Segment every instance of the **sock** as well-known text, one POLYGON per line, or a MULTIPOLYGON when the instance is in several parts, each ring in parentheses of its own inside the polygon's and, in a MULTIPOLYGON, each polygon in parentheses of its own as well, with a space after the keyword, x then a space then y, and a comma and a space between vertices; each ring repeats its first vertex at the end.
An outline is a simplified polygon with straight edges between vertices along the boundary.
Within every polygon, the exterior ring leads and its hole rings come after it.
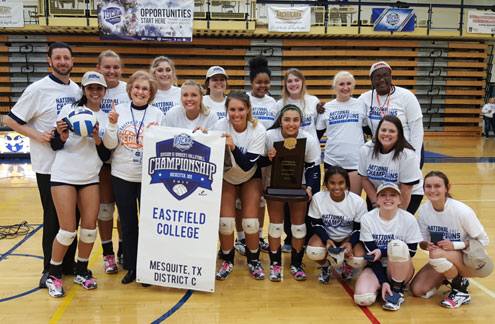
POLYGON ((50 262, 49 271, 49 275, 51 275, 57 278, 62 278, 62 272, 63 268, 62 265, 62 261, 58 262, 51 260, 50 262))
POLYGON ((114 255, 113 246, 112 241, 110 240, 106 241, 102 241, 103 255, 105 256, 110 255, 114 255))
POLYGON ((240 240, 238 241, 245 239, 245 235, 244 231, 238 231, 237 234, 237 240, 240 240))
POLYGON ((87 272, 87 269, 89 261, 88 259, 83 259, 78 257, 77 263, 76 266, 76 274, 83 275, 87 272))

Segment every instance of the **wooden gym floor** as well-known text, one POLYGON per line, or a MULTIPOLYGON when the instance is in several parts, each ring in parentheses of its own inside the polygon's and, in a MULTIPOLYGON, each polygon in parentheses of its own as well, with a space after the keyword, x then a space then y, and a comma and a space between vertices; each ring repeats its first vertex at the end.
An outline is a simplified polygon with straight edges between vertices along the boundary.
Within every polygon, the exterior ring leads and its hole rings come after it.
MULTIPOLYGON (((72 283, 72 277, 64 277, 65 297, 58 299, 49 297, 48 292, 37 288, 42 266, 41 235, 41 207, 34 177, 28 164, 5 164, 0 164, 0 225, 11 225, 27 221, 34 229, 29 235, 0 240, 0 323, 160 323, 164 321, 171 323, 311 323, 450 323, 454 320, 459 323, 488 323, 492 321, 493 307, 495 303, 495 273, 486 278, 471 280, 470 292, 472 303, 453 310, 442 308, 439 304, 448 291, 444 285, 432 299, 415 298, 406 292, 406 302, 398 312, 386 312, 381 307, 381 301, 368 308, 361 308, 355 305, 352 299, 352 291, 355 281, 343 282, 334 275, 330 284, 324 285, 317 282, 318 270, 315 263, 305 258, 308 281, 296 282, 289 274, 289 254, 284 254, 284 278, 283 282, 257 281, 250 278, 244 257, 237 255, 234 271, 227 281, 216 282, 216 290, 214 294, 158 287, 143 288, 140 284, 121 285, 120 281, 125 272, 111 275, 104 274, 101 245, 98 239, 91 256, 90 265, 99 286, 97 290, 87 291, 72 283)), ((495 139, 471 138, 427 138, 424 145, 429 157, 422 171, 441 170, 448 175, 453 185, 452 193, 454 197, 466 203, 475 210, 491 240, 488 250, 490 256, 494 256, 495 222, 493 213, 495 206, 495 139)), ((417 270, 427 262, 427 255, 420 250, 413 260, 417 270)), ((262 262, 267 274, 269 269, 269 255, 262 253, 262 262)), ((116 247, 118 235, 114 232, 114 242, 116 247)))

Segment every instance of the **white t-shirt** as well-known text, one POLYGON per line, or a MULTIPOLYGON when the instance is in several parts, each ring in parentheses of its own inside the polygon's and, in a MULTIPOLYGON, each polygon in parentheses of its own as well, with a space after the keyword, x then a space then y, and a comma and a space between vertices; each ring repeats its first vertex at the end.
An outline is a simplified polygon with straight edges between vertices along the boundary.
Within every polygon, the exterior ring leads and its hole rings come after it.
POLYGON ((305 104, 303 109, 302 100, 294 100, 289 98, 284 105, 283 99, 277 100, 276 111, 277 111, 276 118, 280 112, 285 105, 291 104, 295 105, 300 108, 303 114, 303 119, 301 122, 301 128, 316 138, 317 138, 316 127, 316 123, 318 115, 317 110, 317 104, 319 103, 319 99, 314 96, 306 94, 304 97, 305 104))
MULTIPOLYGON (((397 159, 393 160, 395 149, 385 154, 379 153, 375 159, 373 156, 373 147, 374 143, 371 140, 361 147, 360 152, 360 158, 358 168, 358 172, 360 175, 368 178, 376 188, 381 184, 385 182, 400 183, 409 183, 422 180, 422 173, 420 169, 416 154, 411 150, 406 148, 401 153, 397 159)), ((413 194, 422 194, 422 192, 416 192, 413 189, 413 194)))
POLYGON ((351 97, 349 101, 343 102, 333 100, 324 105, 325 112, 318 116, 317 125, 318 130, 326 129, 327 139, 324 156, 324 162, 333 166, 340 166, 345 169, 357 170, 359 159, 359 149, 364 143, 364 138, 362 128, 366 123, 366 114, 364 105, 358 100, 351 97))
MULTIPOLYGON (((305 155, 304 162, 313 165, 319 165, 320 163, 321 150, 320 149, 319 142, 312 136, 308 133, 300 129, 296 138, 299 139, 306 138, 305 155)), ((264 156, 273 147, 275 142, 285 141, 285 139, 282 135, 281 128, 277 128, 266 131, 266 135, 265 150, 264 156)), ((271 167, 270 165, 265 173, 265 182, 268 186, 271 182, 271 167)), ((306 183, 305 178, 303 173, 302 183, 306 183)))
POLYGON ((223 102, 217 102, 211 99, 212 98, 208 95, 207 95, 203 97, 203 104, 211 109, 210 110, 210 111, 215 113, 217 117, 217 119, 221 119, 226 117, 226 110, 227 112, 225 105, 226 100, 225 96, 223 102))
MULTIPOLYGON (((250 153, 258 155, 263 155, 265 151, 266 130, 262 125, 258 123, 255 128, 251 122, 249 122, 245 130, 240 133, 235 130, 227 118, 219 119, 213 129, 231 135, 235 145, 243 154, 250 153)), ((234 164, 232 168, 224 173, 224 180, 234 185, 243 183, 250 180, 257 168, 257 163, 250 170, 245 171, 236 164, 234 164)), ((233 154, 230 158, 234 159, 233 154)))
POLYGON ((175 86, 171 86, 170 90, 159 90, 158 89, 152 104, 155 108, 156 107, 162 111, 165 116, 167 113, 172 107, 181 105, 181 89, 175 86))
POLYGON ((165 126, 171 127, 182 128, 193 130, 195 127, 199 126, 209 130, 213 128, 218 119, 215 113, 210 110, 207 116, 200 113, 196 119, 192 120, 187 118, 185 109, 181 106, 176 106, 170 109, 165 117, 165 126))
POLYGON ((273 124, 277 113, 276 107, 276 103, 275 99, 270 96, 266 95, 262 98, 258 98, 253 96, 251 92, 246 92, 249 96, 252 108, 252 112, 253 118, 258 119, 258 122, 262 124, 266 129, 270 128, 273 124))
POLYGON ((108 113, 112 110, 112 100, 114 100, 115 106, 122 104, 129 103, 130 101, 128 94, 126 89, 127 83, 123 81, 119 81, 118 87, 112 88, 107 89, 104 97, 101 102, 100 108, 103 112, 108 113))
MULTIPOLYGON (((399 208, 394 218, 387 221, 379 216, 379 208, 376 208, 362 216, 361 220, 360 241, 365 242, 374 241, 380 250, 386 250, 389 242, 393 240, 400 240, 407 244, 422 242, 422 238, 418 223, 412 214, 404 210, 399 208)), ((381 258, 382 264, 386 264, 387 261, 385 257, 381 258)))
POLYGON ((488 103, 484 105, 482 109, 483 116, 490 118, 493 118, 493 115, 495 111, 495 104, 492 104, 488 103))
MULTIPOLYGON (((103 163, 98 155, 95 142, 92 137, 84 137, 75 135, 73 132, 69 132, 69 136, 64 145, 63 149, 56 151, 56 156, 51 169, 51 181, 79 185, 95 183, 99 183, 99 173, 103 163)), ((105 120, 108 120, 107 114, 100 110, 94 113, 100 125, 99 131, 100 135, 104 133, 104 128, 106 124, 105 120)), ((76 108, 71 105, 64 106, 57 120, 61 120, 76 108)))
POLYGON ((353 230, 353 222, 361 223, 361 216, 367 213, 366 205, 363 199, 359 196, 349 191, 345 191, 345 198, 340 202, 333 201, 329 192, 330 191, 321 191, 313 195, 308 213, 309 216, 315 219, 322 219, 324 225, 327 233, 330 239, 339 242, 350 236, 353 230))
POLYGON ((414 148, 419 162, 424 133, 422 119, 423 116, 420 105, 415 95, 407 89, 394 86, 393 91, 390 95, 378 96, 380 104, 378 103, 376 91, 368 91, 362 94, 358 99, 362 101, 366 108, 366 112, 368 120, 368 125, 371 129, 374 137, 376 135, 377 127, 383 115, 389 114, 396 116, 401 120, 404 131, 404 135, 407 140, 414 148), (389 100, 388 109, 387 113, 387 103, 389 100), (372 106, 370 107, 371 102, 372 106))
MULTIPOLYGON (((81 96, 81 92, 77 84, 72 81, 67 85, 60 83, 53 75, 49 75, 35 82, 27 87, 12 109, 10 113, 18 119, 27 123, 28 126, 38 131, 42 132, 53 129, 58 114, 65 105, 70 104, 78 100, 81 96)), ((32 166, 32 170, 36 173, 45 174, 49 174, 55 157, 55 153, 51 148, 49 144, 43 144, 34 140, 30 140, 30 153, 32 166)))
POLYGON ((131 104, 122 104, 115 107, 116 111, 119 115, 118 123, 114 124, 108 123, 103 139, 105 147, 111 149, 115 149, 112 154, 111 175, 130 182, 141 182, 143 136, 147 125, 152 122, 156 122, 163 127, 165 118, 162 112, 157 108, 150 105, 145 110, 140 110, 131 108, 131 104), (137 134, 139 134, 139 143, 137 143, 137 134), (141 158, 139 160, 139 151, 141 158))
POLYGON ((467 205, 455 199, 447 198, 443 211, 436 211, 430 201, 427 202, 420 207, 418 211, 418 221, 423 239, 430 242, 430 232, 439 232, 443 233, 443 238, 452 241, 464 241, 475 238, 480 240, 481 243, 486 246, 489 244, 489 239, 483 227, 479 221, 474 211, 467 205))

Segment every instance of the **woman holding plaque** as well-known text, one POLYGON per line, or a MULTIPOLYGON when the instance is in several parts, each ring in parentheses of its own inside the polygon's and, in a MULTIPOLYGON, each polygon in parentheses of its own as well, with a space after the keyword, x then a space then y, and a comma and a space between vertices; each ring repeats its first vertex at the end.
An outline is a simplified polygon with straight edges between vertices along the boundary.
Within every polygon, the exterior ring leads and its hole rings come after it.
POLYGON ((468 304, 471 300, 467 289, 469 285, 468 277, 487 277, 493 269, 493 263, 488 260, 483 248, 489 244, 489 239, 483 227, 472 209, 460 201, 453 199, 449 193, 451 186, 446 175, 439 171, 431 171, 424 178, 424 191, 429 201, 421 206, 418 211, 418 221, 423 239, 419 246, 429 253, 428 263, 418 272, 411 284, 411 291, 413 295, 428 298, 434 295, 438 288, 446 279, 451 286, 451 293, 440 303, 444 308, 457 308, 464 304, 468 304), (477 254, 476 249, 486 256, 476 262, 474 267, 470 264, 465 262, 467 256, 477 254))
POLYGON ((324 104, 325 112, 318 117, 317 126, 317 131, 320 138, 325 131, 328 139, 326 142, 324 157, 324 166, 325 170, 332 166, 340 166, 345 169, 348 173, 350 181, 350 191, 356 194, 360 195, 362 189, 360 176, 357 171, 359 160, 359 149, 364 143, 363 127, 366 123, 366 115, 364 107, 360 101, 351 97, 355 86, 355 80, 352 74, 346 71, 340 71, 335 76, 333 82, 333 88, 336 93, 336 99, 324 104))
POLYGON ((226 140, 226 164, 230 165, 224 169, 224 177, 222 191, 219 232, 221 247, 220 255, 223 261, 216 275, 217 280, 225 280, 233 270, 235 249, 234 247, 235 209, 236 197, 239 196, 242 206, 242 227, 244 231, 247 245, 246 252, 248 267, 254 279, 265 279, 265 274, 259 259, 259 230, 258 211, 262 192, 261 171, 257 164, 259 157, 264 153, 266 130, 252 116, 252 111, 249 96, 243 92, 233 91, 226 98, 227 118, 220 119, 216 124, 213 130, 222 131, 226 140))
POLYGON ((404 135, 401 121, 396 117, 391 115, 387 115, 379 122, 375 138, 361 147, 358 171, 362 181, 362 185, 368 197, 368 211, 376 207, 376 188, 381 184, 385 182, 390 182, 395 183, 400 187, 401 195, 401 208, 412 213, 416 211, 410 211, 408 206, 413 206, 422 200, 422 195, 411 195, 413 186, 419 183, 422 179, 422 175, 414 149, 405 138, 404 135))
POLYGON ((109 114, 117 121, 115 123, 109 122, 103 138, 104 144, 108 149, 113 149, 111 169, 112 181, 117 205, 121 220, 123 236, 124 262, 124 269, 129 270, 122 280, 123 285, 135 281, 136 275, 137 248, 138 242, 138 201, 140 200, 143 145, 143 134, 151 125, 164 125, 164 115, 159 109, 151 105, 157 90, 156 82, 149 73, 142 71, 137 71, 128 79, 127 90, 131 102, 115 106, 109 114))
POLYGON ((181 89, 177 85, 177 77, 174 63, 170 58, 163 56, 159 56, 154 59, 150 67, 150 73, 157 82, 158 86, 156 95, 152 105, 160 109, 165 116, 172 107, 181 105, 181 89))
MULTIPOLYGON (((267 131, 266 138, 266 148, 268 160, 271 162, 278 153, 273 144, 277 142, 283 142, 286 149, 294 148, 298 142, 298 139, 306 139, 306 144, 304 154, 304 167, 305 188, 310 200, 314 192, 313 188, 320 185, 316 180, 316 172, 319 167, 320 156, 321 152, 319 143, 315 137, 300 128, 303 115, 300 109, 296 106, 291 104, 283 107, 273 126, 267 131)), ((291 262, 291 273, 296 280, 306 280, 306 274, 302 266, 302 259, 304 255, 304 251, 303 246, 306 235, 306 228, 305 219, 307 207, 307 200, 302 201, 287 201, 290 213, 292 239, 291 262)), ((267 200, 268 209, 270 221, 269 229, 270 281, 280 281, 282 277, 281 246, 281 237, 283 232, 284 222, 284 201, 267 200)), ((269 186, 270 178, 265 182, 269 186)), ((267 170, 266 175, 268 176, 271 170, 267 170)))
POLYGON ((217 120, 216 115, 210 111, 208 107, 203 104, 203 89, 200 84, 192 80, 188 80, 181 86, 181 105, 173 107, 169 111, 165 117, 165 126, 190 129, 194 131, 200 129, 198 130, 206 131, 213 128, 217 120))

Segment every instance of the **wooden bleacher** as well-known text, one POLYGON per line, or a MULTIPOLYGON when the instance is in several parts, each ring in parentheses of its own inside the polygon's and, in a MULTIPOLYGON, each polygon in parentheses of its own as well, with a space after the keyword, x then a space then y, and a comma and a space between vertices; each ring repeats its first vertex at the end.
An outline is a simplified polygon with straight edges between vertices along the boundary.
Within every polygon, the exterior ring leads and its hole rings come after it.
MULTIPOLYGON (((306 78, 309 91, 325 102, 334 98, 331 89, 332 78, 338 71, 347 70, 356 76, 355 97, 370 89, 369 68, 376 61, 385 60, 393 67, 393 84, 410 89, 415 93, 423 108, 425 131, 427 135, 448 135, 479 136, 481 132, 480 108, 483 104, 486 70, 487 45, 479 41, 411 40, 359 39, 271 39, 266 40, 238 38, 196 38, 190 43, 100 41, 97 36, 73 35, 37 36, 38 47, 29 55, 35 71, 29 78, 31 82, 46 75, 46 52, 42 50, 55 41, 67 41, 73 48, 75 65, 72 74, 73 81, 79 82, 86 71, 95 68, 98 54, 107 49, 112 49, 121 55, 124 64, 123 77, 124 81, 136 70, 149 70, 149 66, 154 57, 161 55, 167 56, 174 60, 180 85, 189 78, 203 83, 207 69, 213 65, 222 65, 229 75, 229 89, 243 90, 249 87, 247 62, 249 58, 267 49, 272 75, 272 93, 276 98, 280 93, 281 81, 286 70, 294 66, 302 70, 306 78)), ((25 74, 19 74, 19 63, 14 68, 9 59, 15 56, 15 50, 9 51, 9 47, 18 47, 29 40, 11 40, 3 35, 0 39, 0 52, 5 53, 0 58, 0 112, 7 112, 28 83, 16 81, 16 87, 12 85, 12 80, 25 78, 25 74)))

